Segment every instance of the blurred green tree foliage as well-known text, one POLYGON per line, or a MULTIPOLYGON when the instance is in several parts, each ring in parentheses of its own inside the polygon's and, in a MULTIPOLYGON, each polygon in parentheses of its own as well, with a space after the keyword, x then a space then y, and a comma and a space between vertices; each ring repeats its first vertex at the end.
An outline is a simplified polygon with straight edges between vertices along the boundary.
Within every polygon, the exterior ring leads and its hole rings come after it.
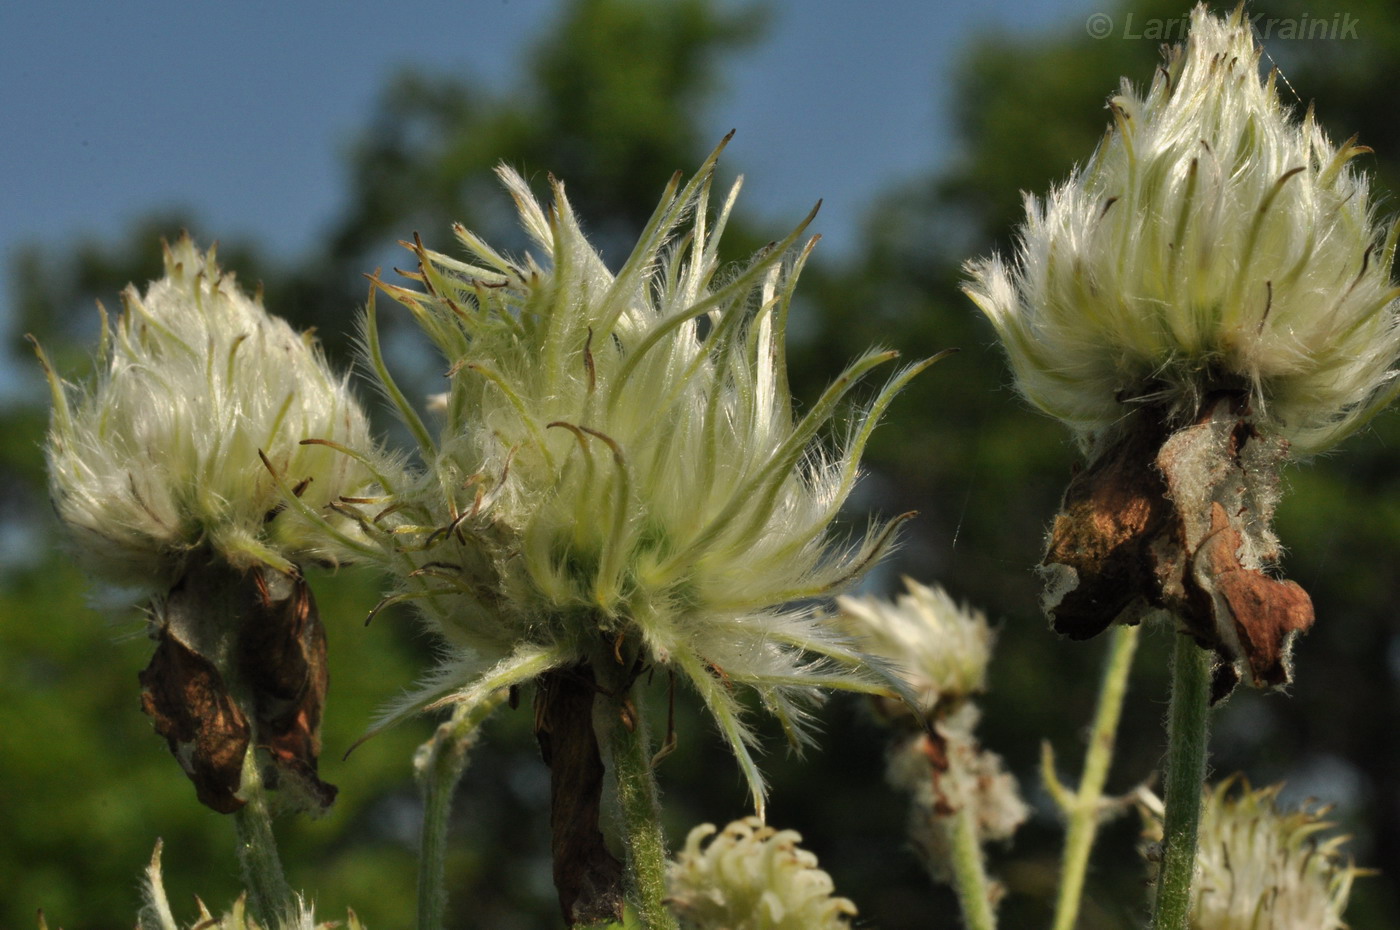
MULTIPOLYGON (((1130 38, 1127 24, 1183 18, 1185 4, 1143 0, 1105 5, 1117 28, 1096 41, 1077 20, 1050 34, 984 35, 958 63, 955 162, 873 203, 858 253, 838 265, 817 254, 798 292, 806 323, 792 359, 796 393, 809 398, 862 347, 879 342, 918 357, 952 345, 964 350, 914 382, 877 436, 860 505, 886 513, 920 510, 901 551, 872 584, 893 590, 898 573, 941 583, 1002 621, 982 734, 1011 764, 1034 800, 1041 739, 1055 746, 1063 776, 1076 774, 1103 644, 1057 642, 1040 618, 1033 565, 1075 454, 1061 428, 1017 401, 990 332, 958 290, 962 260, 993 248, 1010 249, 1023 191, 1042 192, 1087 156, 1108 122, 1104 102, 1123 74, 1145 82, 1159 59, 1155 41, 1130 38)), ((345 210, 322 249, 291 264, 274 262, 253 244, 226 243, 221 258, 246 281, 263 281, 271 309, 317 331, 344 363, 366 270, 404 260, 392 244, 417 230, 438 243, 457 220, 508 246, 523 246, 490 171, 500 161, 561 178, 609 256, 630 244, 671 171, 695 167, 715 140, 701 137, 697 117, 718 98, 725 59, 761 33, 762 11, 701 0, 578 0, 565 4, 514 93, 490 98, 462 76, 404 72, 387 90, 352 149, 345 210)), ((1 578, 0 821, 10 825, 0 851, 0 925, 25 926, 38 905, 69 927, 127 927, 136 902, 136 877, 157 835, 165 838, 167 879, 177 906, 199 892, 215 907, 235 894, 230 825, 200 807, 138 708, 135 674, 149 651, 130 612, 104 625, 65 561, 49 559, 1 578)), ((1299 648, 1292 696, 1238 693, 1217 716, 1214 767, 1339 800, 1361 861, 1388 874, 1361 882, 1350 917, 1356 926, 1400 926, 1400 691, 1395 670, 1397 580, 1390 566, 1400 539, 1399 427, 1391 414, 1328 461, 1296 469, 1278 522, 1292 576, 1312 591, 1320 621, 1299 648)), ((336 810, 322 823, 288 822, 281 828, 293 882, 316 890, 325 917, 350 904, 375 928, 402 926, 411 910, 416 805, 407 758, 428 725, 407 725, 338 760, 378 704, 412 679, 429 652, 406 614, 387 612, 366 632, 356 622, 376 599, 376 580, 345 571, 315 580, 331 636, 332 686, 326 737, 326 777, 343 788, 336 810)), ((872 927, 959 926, 952 894, 931 888, 903 848, 903 801, 883 786, 881 735, 855 701, 832 702, 822 748, 800 760, 772 753, 773 823, 798 828, 872 927)), ((501 929, 556 926, 547 857, 546 773, 533 748, 528 709, 499 715, 467 773, 457 811, 454 909, 459 925, 501 929)), ((1304 107, 1312 102, 1336 138, 1358 133, 1383 190, 1400 191, 1399 28, 1385 0, 1353 0, 1356 40, 1265 43, 1304 107)), ((199 227, 192 217, 153 217, 116 242, 83 242, 59 259, 34 248, 18 257, 16 317, 76 373, 95 325, 90 303, 157 275, 159 236, 199 227)), ((724 821, 745 812, 743 786, 705 723, 683 699, 676 716, 681 748, 660 770, 673 843, 699 820, 724 821)), ((1168 633, 1148 637, 1139 659, 1110 790, 1125 791, 1150 776, 1159 758, 1168 633)), ((56 545, 41 515, 40 408, 5 410, 0 512, 43 552, 56 545)), ((1061 833, 1049 817, 1033 821, 993 864, 1011 890, 1002 912, 1005 927, 1047 924, 1061 833)), ((1131 818, 1119 819, 1102 836, 1081 928, 1138 926, 1146 905, 1131 818)), ((754 229, 741 205, 729 241, 736 258, 781 231, 754 229)), ((1315 15, 1299 0, 1255 3, 1260 19, 1315 15)))

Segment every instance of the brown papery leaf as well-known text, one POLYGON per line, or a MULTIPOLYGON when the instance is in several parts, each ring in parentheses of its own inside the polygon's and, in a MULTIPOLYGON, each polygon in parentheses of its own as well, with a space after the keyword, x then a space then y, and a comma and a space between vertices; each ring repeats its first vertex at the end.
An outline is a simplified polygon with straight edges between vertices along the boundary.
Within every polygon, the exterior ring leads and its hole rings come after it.
POLYGON ((320 728, 328 681, 325 634, 312 593, 304 579, 278 579, 291 582, 291 591, 281 598, 273 594, 261 573, 256 575, 258 609, 245 625, 239 641, 239 668, 254 697, 259 747, 271 755, 277 780, 272 787, 297 789, 303 806, 314 814, 323 812, 334 801, 337 789, 316 777, 321 743, 320 728))
POLYGON ((1213 699, 1223 699, 1238 678, 1233 667, 1238 663, 1257 687, 1278 687, 1290 681, 1289 654, 1293 638, 1313 624, 1311 599, 1299 585, 1270 575, 1280 552, 1271 524, 1278 497, 1279 472, 1287 458, 1288 443, 1276 436, 1262 436, 1254 427, 1246 393, 1222 390, 1206 396, 1194 422, 1175 430, 1167 429, 1165 410, 1144 406, 1126 417, 1117 435, 1071 483, 1053 527, 1043 569, 1048 578, 1046 608, 1055 630, 1076 639, 1092 637, 1114 622, 1134 623, 1152 609, 1172 614, 1180 628, 1222 659, 1214 678, 1213 699))
POLYGON ((169 748, 195 786, 199 801, 219 813, 233 813, 246 803, 238 796, 243 762, 250 737, 248 720, 229 694, 223 678, 213 663, 181 643, 168 627, 162 630, 154 656, 138 677, 143 688, 142 709, 153 719, 156 732, 167 739, 169 748))
POLYGON ((257 747, 264 785, 278 789, 281 805, 318 815, 331 804, 337 791, 317 777, 321 720, 327 686, 325 637, 310 589, 303 580, 262 567, 239 571, 211 552, 191 556, 185 575, 153 609, 157 652, 142 676, 143 706, 194 783, 201 802, 225 814, 239 808, 242 761, 251 740, 257 747))
POLYGON ((583 665, 544 674, 537 680, 535 733, 545 762, 551 770, 551 826, 554 881, 566 923, 587 925, 622 919, 622 866, 606 847, 599 825, 604 770, 593 725, 593 705, 597 690, 591 667, 583 665))

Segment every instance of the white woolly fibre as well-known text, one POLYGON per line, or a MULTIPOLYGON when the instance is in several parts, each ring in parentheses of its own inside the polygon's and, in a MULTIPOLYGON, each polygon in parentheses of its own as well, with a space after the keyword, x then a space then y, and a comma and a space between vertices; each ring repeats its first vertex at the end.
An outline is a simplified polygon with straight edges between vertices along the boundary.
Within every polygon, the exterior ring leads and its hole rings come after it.
POLYGON ((1017 782, 1000 755, 982 747, 973 733, 981 715, 975 704, 965 703, 950 715, 933 723, 941 744, 947 767, 939 771, 932 767, 925 746, 926 736, 907 740, 895 748, 888 759, 887 778, 892 785, 911 793, 910 836, 933 876, 939 881, 952 882, 954 857, 952 833, 956 816, 964 814, 971 819, 979 845, 1010 839, 1029 816, 1030 809, 1021 798, 1017 782))
POLYGON ((313 342, 264 310, 259 299, 251 298, 186 236, 165 250, 165 276, 141 294, 132 286, 123 295, 124 311, 104 338, 94 383, 77 387, 59 383, 51 371, 54 407, 47 449, 52 496, 86 566, 100 576, 131 587, 153 587, 173 581, 185 552, 209 545, 237 568, 262 563, 284 571, 324 553, 324 543, 278 487, 273 470, 288 489, 298 488, 303 508, 314 512, 368 484, 368 472, 353 459, 324 445, 300 445, 301 439, 314 438, 362 448, 369 446, 365 417, 342 379, 332 374, 313 342))
POLYGON ((1126 83, 1110 102, 1115 124, 1087 164, 1043 200, 1030 196, 1014 263, 995 257, 969 263, 966 291, 992 322, 1005 346, 1020 390, 1033 404, 1071 425, 1086 445, 1124 416, 1126 402, 1163 403, 1179 417, 1192 416, 1205 393, 1222 388, 1248 388, 1257 414, 1303 454, 1323 450, 1360 426, 1394 394, 1400 305, 1391 275, 1396 236, 1374 225, 1367 178, 1349 163, 1366 149, 1350 141, 1334 147, 1309 111, 1296 123, 1280 101, 1273 75, 1260 79, 1260 56, 1242 7, 1223 20, 1196 6, 1186 47, 1174 50, 1143 96, 1126 83))

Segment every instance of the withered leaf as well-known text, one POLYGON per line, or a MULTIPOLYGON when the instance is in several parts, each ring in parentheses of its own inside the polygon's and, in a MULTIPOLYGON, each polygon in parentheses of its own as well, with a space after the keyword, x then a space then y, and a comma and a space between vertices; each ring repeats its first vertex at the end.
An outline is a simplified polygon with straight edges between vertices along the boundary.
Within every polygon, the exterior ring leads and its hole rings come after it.
POLYGON ((912 737, 919 752, 928 761, 930 777, 933 785, 934 813, 943 816, 949 816, 955 812, 940 784, 942 777, 948 773, 950 766, 947 739, 935 725, 912 737))
POLYGON ((316 777, 321 746, 320 727, 328 682, 325 635, 311 590, 302 578, 291 579, 291 591, 280 599, 270 591, 261 574, 256 576, 260 608, 248 618, 239 640, 239 667, 254 696, 259 748, 270 753, 279 789, 296 788, 302 805, 314 813, 321 813, 333 803, 337 789, 316 777))
POLYGON ((622 865, 608 850, 598 824, 605 773, 593 724, 593 705, 597 691, 591 667, 584 665, 543 674, 536 683, 536 735, 543 758, 551 773, 551 825, 554 880, 564 918, 570 926, 622 920, 622 865))
POLYGON ((291 578, 261 567, 241 572, 207 551, 190 559, 186 573, 154 610, 157 651, 141 678, 144 707, 195 784, 200 801, 225 814, 238 808, 242 761, 251 740, 258 748, 264 784, 281 789, 281 804, 319 815, 333 801, 336 789, 317 778, 321 719, 327 686, 325 637, 310 589, 302 578, 291 578))
MULTIPOLYGON (((1310 598, 1299 585, 1268 574, 1279 555, 1271 524, 1287 442, 1255 431, 1244 393, 1222 390, 1206 398, 1194 423, 1173 431, 1166 428, 1165 411, 1144 407, 1128 418, 1117 439, 1071 483, 1054 525, 1044 565, 1052 584, 1046 607, 1055 629, 1074 638, 1093 636, 1114 622, 1135 622, 1146 609, 1166 609, 1201 645, 1218 653, 1224 665, 1242 664, 1256 686, 1281 686, 1289 681, 1288 654, 1292 639, 1314 622, 1310 598)), ((1226 696, 1238 676, 1221 670, 1215 675, 1213 698, 1226 696)))
POLYGON ((1231 622, 1238 639, 1239 650, 1257 686, 1279 686, 1287 683, 1290 674, 1287 663, 1289 642, 1294 635, 1307 630, 1313 624, 1314 616, 1311 599, 1305 590, 1295 582, 1270 578, 1261 571, 1242 567, 1237 554, 1242 546, 1239 531, 1230 524, 1223 508, 1217 502, 1212 509, 1214 531, 1197 554, 1218 594, 1215 623, 1231 622))
POLYGON ((1141 600, 1152 601, 1157 584, 1149 551, 1170 525, 1172 512, 1163 478, 1153 464, 1165 434, 1149 420, 1139 429, 1125 431, 1117 442, 1072 479, 1053 525, 1044 565, 1055 589, 1046 604, 1054 630, 1075 640, 1096 636, 1141 600))
POLYGON ((149 665, 138 676, 143 689, 142 709, 153 718, 156 732, 166 738, 170 749, 195 786, 199 801, 219 813, 232 813, 246 803, 238 797, 242 767, 250 736, 248 720, 229 695, 222 676, 212 663, 183 644, 167 628, 161 631, 159 642, 149 665))

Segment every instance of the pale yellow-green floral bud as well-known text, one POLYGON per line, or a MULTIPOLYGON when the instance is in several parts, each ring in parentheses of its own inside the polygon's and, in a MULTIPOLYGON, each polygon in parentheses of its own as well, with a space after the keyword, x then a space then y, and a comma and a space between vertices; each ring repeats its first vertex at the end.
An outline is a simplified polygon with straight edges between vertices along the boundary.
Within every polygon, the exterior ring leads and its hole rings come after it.
POLYGON ((1087 445, 1121 422, 1130 404, 1169 408, 1180 426, 1195 417, 1204 397, 1221 389, 1248 392, 1259 426, 1290 441, 1294 454, 1320 451, 1355 429, 1393 396, 1400 339, 1392 268, 1396 239, 1375 225, 1367 178, 1349 163, 1366 149, 1349 140, 1338 147, 1331 144, 1309 109, 1300 123, 1281 104, 1274 74, 1260 79, 1260 55, 1242 6, 1223 20, 1196 6, 1186 46, 1172 50, 1144 95, 1126 83, 1109 104, 1115 124, 1088 162, 1043 200, 1030 196, 1015 261, 989 258, 968 264, 968 293, 994 325, 1007 350, 1018 386, 1032 403, 1070 425, 1087 445))
POLYGON ((680 854, 670 867, 668 875, 669 902, 686 930, 846 930, 857 911, 851 900, 834 896, 834 884, 829 874, 819 868, 816 856, 798 846, 802 836, 791 830, 777 830, 752 817, 733 822, 720 832, 710 823, 692 829, 680 854))
POLYGON ((342 378, 332 374, 312 340, 264 311, 260 297, 250 297, 216 264, 213 251, 201 253, 187 236, 165 249, 165 276, 141 294, 132 286, 122 296, 124 309, 113 328, 105 326, 94 383, 77 387, 61 383, 45 361, 53 392, 53 412, 47 449, 52 497, 82 561, 93 573, 124 586, 162 591, 178 577, 188 552, 208 546, 239 570, 264 565, 289 572, 295 563, 324 557, 324 544, 298 508, 290 508, 271 471, 299 493, 305 507, 314 511, 368 484, 368 473, 359 463, 323 445, 300 445, 309 437, 362 448, 369 442, 365 418, 342 378))
POLYGON ((442 354, 449 392, 433 400, 438 428, 432 431, 395 386, 379 351, 371 302, 366 337, 369 360, 420 445, 421 470, 360 511, 366 531, 380 541, 385 566, 402 580, 396 600, 412 600, 454 651, 427 685, 392 711, 385 722, 435 699, 470 703, 555 669, 593 663, 657 666, 694 685, 739 759, 761 808, 763 790, 735 685, 748 685, 797 739, 816 688, 884 689, 833 623, 810 606, 788 607, 838 589, 859 575, 885 548, 895 523, 876 524, 855 546, 837 544, 831 524, 857 478, 860 454, 895 392, 928 363, 907 366, 854 417, 838 443, 822 443, 822 432, 856 382, 897 355, 873 350, 856 361, 799 417, 786 381, 785 332, 794 285, 813 243, 794 251, 804 226, 739 268, 723 269, 717 247, 739 187, 709 213, 714 155, 687 185, 674 178, 635 249, 614 274, 587 241, 559 182, 552 181, 553 205, 542 207, 518 173, 499 171, 539 255, 510 259, 459 226, 456 236, 474 257, 467 262, 416 246, 418 290, 376 283, 408 309, 442 354))
MULTIPOLYGON (((1200 824, 1190 923, 1192 930, 1345 930, 1344 914, 1354 879, 1365 874, 1342 849, 1349 837, 1342 835, 1324 836, 1334 825, 1324 819, 1330 809, 1310 801, 1291 811, 1277 801, 1282 784, 1254 790, 1242 779, 1234 776, 1206 789, 1200 824)), ((1143 808, 1148 820, 1148 836, 1160 838, 1160 802, 1147 794, 1143 808)))
POLYGON ((837 598, 843 624, 869 653, 890 660, 909 684, 925 714, 932 713, 940 703, 949 704, 985 690, 987 669, 995 636, 982 612, 959 606, 941 587, 930 587, 905 578, 906 592, 892 601, 871 596, 837 598))

